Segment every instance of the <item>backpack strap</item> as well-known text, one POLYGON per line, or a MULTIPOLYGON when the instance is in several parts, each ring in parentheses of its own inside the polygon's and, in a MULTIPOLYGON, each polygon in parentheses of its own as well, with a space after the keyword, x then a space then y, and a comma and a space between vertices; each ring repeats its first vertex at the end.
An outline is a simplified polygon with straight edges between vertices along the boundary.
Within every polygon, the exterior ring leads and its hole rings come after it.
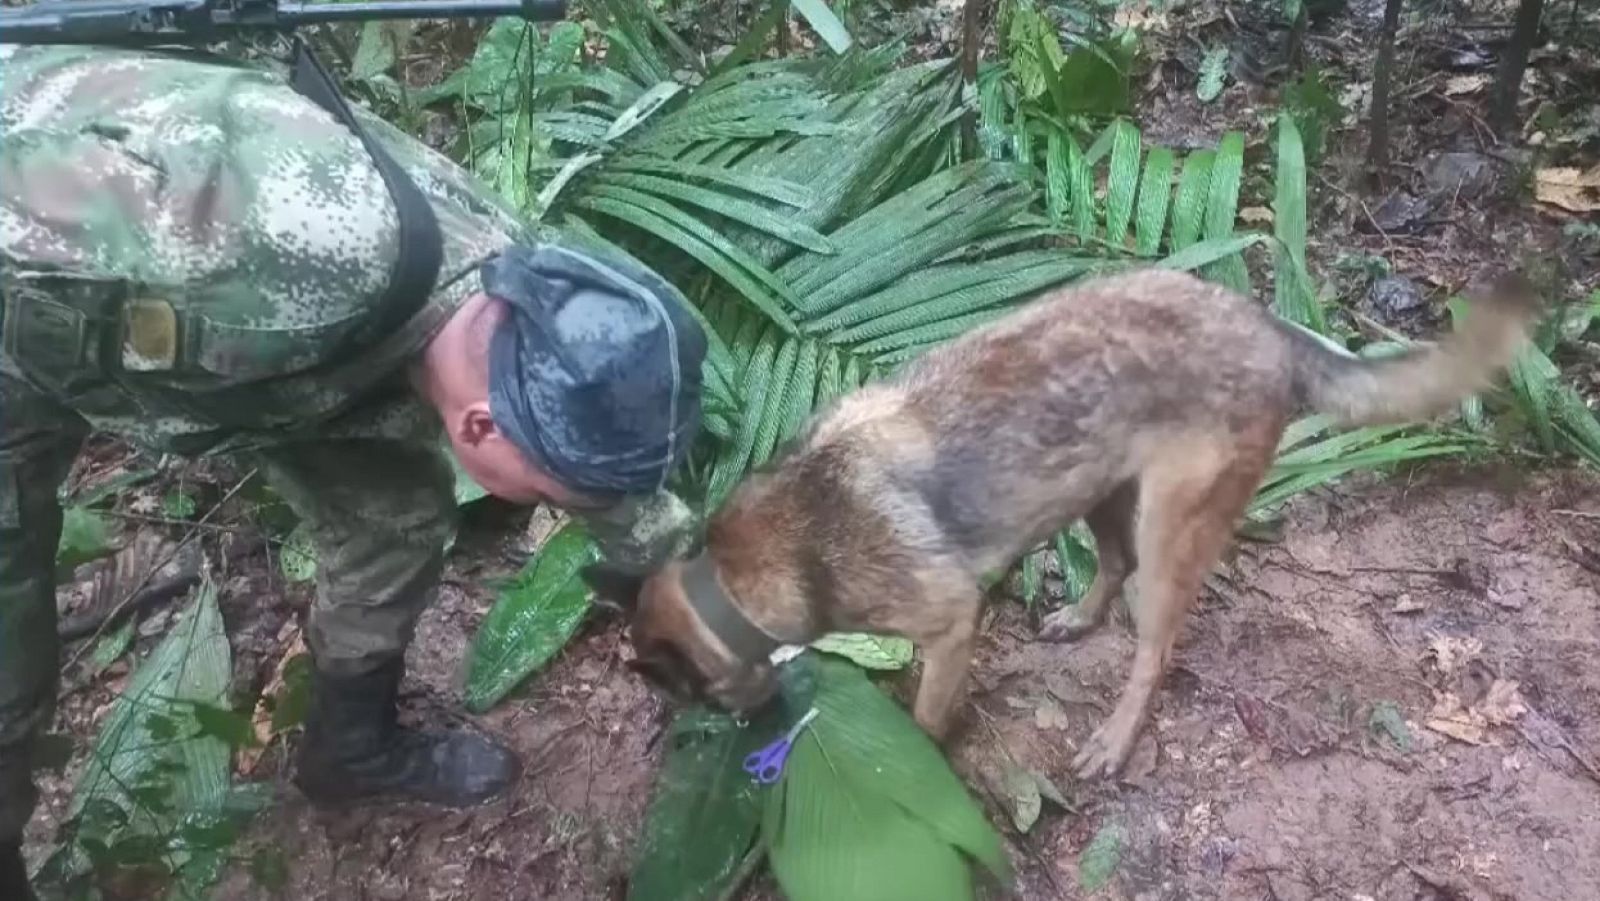
POLYGON ((376 334, 386 335, 407 322, 423 305, 434 290, 443 257, 442 238, 432 206, 409 176, 388 153, 360 124, 338 89, 335 81, 309 47, 296 34, 293 38, 294 55, 291 72, 291 85, 298 92, 315 102, 354 132, 369 152, 390 193, 397 211, 399 252, 378 311, 376 334))

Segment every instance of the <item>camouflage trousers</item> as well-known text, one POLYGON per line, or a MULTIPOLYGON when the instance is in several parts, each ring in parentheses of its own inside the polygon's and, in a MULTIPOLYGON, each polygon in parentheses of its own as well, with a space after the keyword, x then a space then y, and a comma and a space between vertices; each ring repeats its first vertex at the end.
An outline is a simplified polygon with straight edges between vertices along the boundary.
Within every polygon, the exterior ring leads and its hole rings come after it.
MULTIPOLYGON (((456 513, 451 468, 436 446, 365 439, 286 445, 258 453, 258 461, 269 483, 307 523, 318 552, 318 590, 307 628, 307 643, 319 668, 335 674, 359 674, 405 652, 418 618, 433 598, 456 513)), ((55 557, 63 521, 57 493, 90 429, 79 416, 18 380, 0 372, 0 841, 18 839, 37 802, 30 766, 34 742, 54 718, 60 660, 55 593, 55 557)))

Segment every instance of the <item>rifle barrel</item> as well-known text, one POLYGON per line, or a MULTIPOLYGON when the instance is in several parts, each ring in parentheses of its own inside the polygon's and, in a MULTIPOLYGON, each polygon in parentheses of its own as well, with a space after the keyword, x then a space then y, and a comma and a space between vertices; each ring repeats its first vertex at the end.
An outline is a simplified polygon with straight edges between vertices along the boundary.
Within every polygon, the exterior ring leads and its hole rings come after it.
POLYGON ((516 17, 531 21, 558 21, 566 17, 568 0, 374 0, 370 2, 305 2, 298 0, 60 0, 45 0, 25 6, 0 8, 0 44, 148 44, 217 39, 231 32, 251 30, 288 30, 303 24, 386 19, 516 17))
POLYGON ((498 17, 516 16, 533 21, 553 21, 565 18, 568 0, 377 0, 373 2, 319 3, 280 0, 277 5, 279 17, 292 23, 313 23, 357 20, 427 18, 498 17))

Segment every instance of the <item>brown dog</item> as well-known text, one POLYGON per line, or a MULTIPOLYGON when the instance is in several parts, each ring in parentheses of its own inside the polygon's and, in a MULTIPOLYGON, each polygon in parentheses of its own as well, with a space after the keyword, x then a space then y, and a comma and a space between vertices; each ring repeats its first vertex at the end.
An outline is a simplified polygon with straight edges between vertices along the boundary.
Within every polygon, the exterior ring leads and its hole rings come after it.
POLYGON ((1177 271, 1143 270, 1063 289, 918 358, 891 378, 856 390, 816 416, 793 448, 747 479, 708 523, 704 550, 640 580, 592 569, 586 576, 599 593, 631 609, 636 670, 675 697, 710 700, 736 712, 755 709, 771 697, 776 684, 768 653, 781 644, 804 644, 834 630, 897 634, 914 640, 926 661, 914 706, 915 719, 936 739, 945 735, 973 650, 982 601, 979 581, 1079 518, 1085 518, 1098 545, 1099 573, 1082 602, 1049 615, 1041 637, 1071 641, 1099 625, 1130 572, 1138 575, 1131 606, 1139 635, 1136 656, 1118 704, 1075 759, 1080 775, 1117 773, 1142 728, 1184 616, 1272 462, 1285 425, 1299 413, 1323 413, 1346 425, 1411 422, 1442 412, 1488 384, 1515 356, 1538 309, 1529 291, 1507 289, 1472 307, 1464 328, 1438 344, 1380 360, 1358 360, 1280 321, 1244 297, 1177 271))

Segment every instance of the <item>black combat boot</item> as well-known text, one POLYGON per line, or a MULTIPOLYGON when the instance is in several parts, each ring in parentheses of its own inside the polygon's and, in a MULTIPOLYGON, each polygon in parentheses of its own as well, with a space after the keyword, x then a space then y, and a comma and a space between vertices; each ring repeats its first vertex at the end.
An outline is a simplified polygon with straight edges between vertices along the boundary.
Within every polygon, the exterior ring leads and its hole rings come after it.
POLYGON ((20 901, 35 901, 36 896, 32 892, 28 882, 25 860, 22 855, 20 841, 0 842, 0 899, 20 901))
POLYGON ((490 740, 460 731, 427 734, 398 726, 396 701, 404 663, 399 658, 364 676, 338 677, 313 669, 312 698, 296 768, 295 784, 315 803, 333 803, 383 799, 423 801, 455 807, 474 806, 499 794, 519 775, 520 765, 515 755, 490 740))

